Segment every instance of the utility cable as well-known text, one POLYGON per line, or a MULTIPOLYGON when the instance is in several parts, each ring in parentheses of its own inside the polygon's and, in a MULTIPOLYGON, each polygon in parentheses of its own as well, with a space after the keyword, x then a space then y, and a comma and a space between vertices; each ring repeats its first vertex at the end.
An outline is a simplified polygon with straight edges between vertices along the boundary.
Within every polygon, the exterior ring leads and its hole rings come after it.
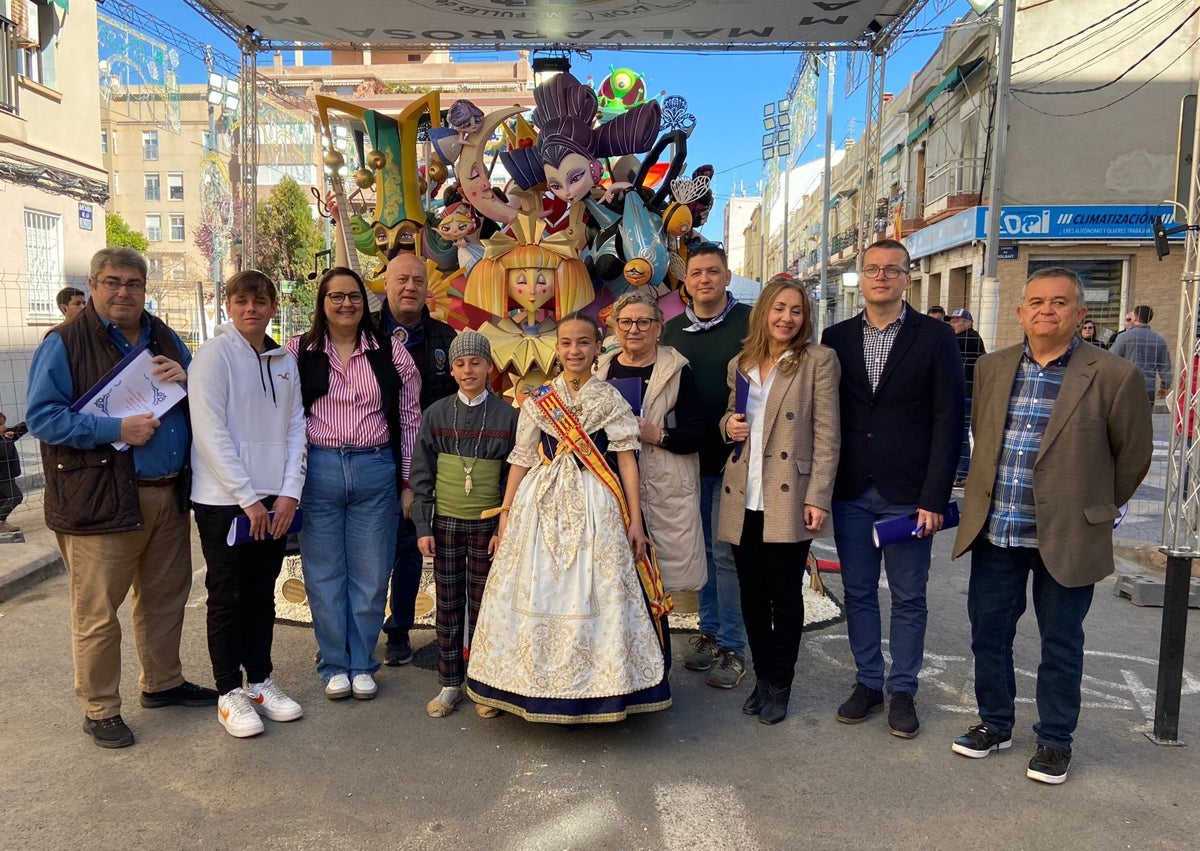
MULTIPOLYGON (((1030 110, 1051 117, 1075 117, 1100 111, 1108 108, 1132 96, 1150 83, 1167 70, 1171 65, 1167 65, 1129 92, 1104 105, 1079 112, 1067 113, 1054 113, 1039 109, 1027 103, 1015 95, 1016 89, 1012 90, 1014 99, 1030 110)), ((1200 37, 1196 37, 1181 53, 1174 61, 1178 61, 1200 42, 1200 37)), ((1056 92, 1029 92, 1033 94, 1059 94, 1056 92)))
MULTIPOLYGON (((1196 6, 1193 11, 1159 42, 1132 65, 1111 81, 1096 86, 1071 90, 1043 91, 1014 88, 1010 91, 1026 94, 1039 95, 1069 95, 1089 93, 1099 91, 1114 85, 1119 82, 1140 65, 1175 35, 1194 17, 1200 13, 1200 6, 1196 6)), ((1144 83, 1133 91, 1144 87, 1144 83)), ((1163 72, 1159 71, 1155 76, 1156 77, 1163 72)))

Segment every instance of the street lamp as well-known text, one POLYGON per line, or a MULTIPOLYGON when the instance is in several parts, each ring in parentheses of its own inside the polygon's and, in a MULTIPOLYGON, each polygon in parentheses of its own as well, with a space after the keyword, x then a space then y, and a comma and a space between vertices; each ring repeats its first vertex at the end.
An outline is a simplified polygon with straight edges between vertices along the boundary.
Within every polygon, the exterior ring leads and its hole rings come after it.
MULTIPOLYGON (((783 99, 765 104, 763 110, 763 127, 765 131, 762 141, 762 157, 764 164, 773 167, 781 160, 784 168, 783 268, 784 272, 789 269, 788 226, 789 222, 790 192, 791 118, 789 100, 783 99)), ((765 194, 764 196, 764 219, 765 217, 765 194)), ((766 278, 764 268, 762 277, 766 278)))

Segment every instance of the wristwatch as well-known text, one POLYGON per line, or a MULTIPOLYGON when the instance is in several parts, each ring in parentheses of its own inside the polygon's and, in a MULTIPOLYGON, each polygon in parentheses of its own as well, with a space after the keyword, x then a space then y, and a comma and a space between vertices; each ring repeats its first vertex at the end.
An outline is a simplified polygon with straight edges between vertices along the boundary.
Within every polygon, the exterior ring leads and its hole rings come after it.
POLYGON ((658 444, 659 448, 666 448, 668 441, 669 437, 668 432, 666 428, 661 428, 661 435, 658 444))

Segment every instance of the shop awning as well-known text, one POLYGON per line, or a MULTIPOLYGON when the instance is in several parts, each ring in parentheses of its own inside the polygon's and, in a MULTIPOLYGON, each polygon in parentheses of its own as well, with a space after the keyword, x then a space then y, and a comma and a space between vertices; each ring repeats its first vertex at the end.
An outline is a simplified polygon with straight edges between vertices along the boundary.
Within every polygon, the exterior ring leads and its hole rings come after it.
POLYGON ((943 93, 958 87, 972 73, 983 63, 983 58, 977 58, 957 66, 948 73, 945 77, 924 99, 924 104, 928 107, 943 93))
POLYGON ((910 146, 928 132, 933 123, 933 117, 931 116, 923 120, 908 136, 904 144, 910 146))
POLYGON ((373 49, 529 49, 546 46, 566 50, 639 48, 661 50, 697 49, 742 50, 818 47, 822 49, 865 49, 904 24, 925 0, 856 0, 837 4, 812 0, 657 0, 637 3, 632 0, 589 0, 575 3, 562 0, 413 0, 356 0, 350 4, 323 0, 185 0, 234 36, 251 33, 260 49, 370 44, 373 49))

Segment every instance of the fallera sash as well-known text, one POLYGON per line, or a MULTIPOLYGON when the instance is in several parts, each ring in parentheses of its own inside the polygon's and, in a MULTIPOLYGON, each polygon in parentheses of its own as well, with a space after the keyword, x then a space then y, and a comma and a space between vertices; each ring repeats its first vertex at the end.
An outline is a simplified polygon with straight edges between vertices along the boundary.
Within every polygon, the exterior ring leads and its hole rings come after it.
MULTIPOLYGON (((619 480, 587 433, 550 386, 544 384, 530 396, 554 426, 560 441, 558 452, 572 451, 584 467, 591 472, 612 495, 619 506, 627 531, 632 518, 619 480)), ((635 562, 635 567, 648 600, 653 622, 661 644, 664 638, 661 627, 661 618, 673 610, 673 598, 665 591, 656 551, 648 535, 644 557, 635 562)))

